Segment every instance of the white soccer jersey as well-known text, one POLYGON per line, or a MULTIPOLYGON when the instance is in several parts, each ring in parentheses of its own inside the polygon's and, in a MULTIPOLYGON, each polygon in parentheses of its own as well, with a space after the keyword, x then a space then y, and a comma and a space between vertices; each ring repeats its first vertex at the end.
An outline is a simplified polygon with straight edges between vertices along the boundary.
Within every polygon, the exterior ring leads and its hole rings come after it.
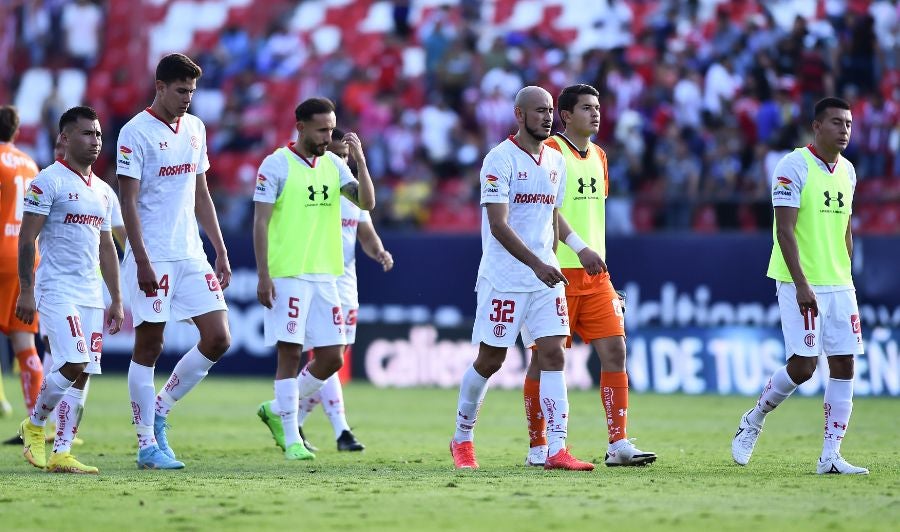
POLYGON ((531 269, 510 254, 491 233, 485 205, 489 203, 509 203, 508 224, 530 250, 544 263, 560 267, 552 248, 554 237, 552 223, 553 209, 561 207, 565 193, 566 174, 564 156, 559 152, 541 145, 541 153, 535 157, 519 146, 511 136, 490 151, 485 158, 481 171, 482 237, 482 258, 479 266, 478 277, 487 279, 497 290, 508 292, 530 292, 548 288, 535 275, 531 269))
MULTIPOLYGON (((205 257, 195 214, 196 175, 207 171, 210 165, 207 155, 205 126, 199 118, 187 113, 173 125, 165 122, 147 108, 129 121, 119 133, 117 159, 117 174, 141 180, 137 204, 142 227, 142 237, 151 261, 171 261, 205 257)), ((130 241, 126 246, 126 256, 131 253, 130 241)))
POLYGON ((58 161, 38 174, 24 198, 24 211, 47 216, 38 239, 42 255, 36 274, 35 297, 38 302, 42 299, 52 302, 70 303, 88 307, 103 308, 104 304, 100 278, 96 274, 99 264, 100 231, 110 231, 111 203, 109 187, 96 175, 84 177, 70 168, 63 161, 58 161))
MULTIPOLYGON (((771 185, 772 203, 774 207, 784 206, 799 208, 802 190, 805 184, 808 173, 807 162, 801 151, 792 151, 783 157, 775 167, 773 174, 771 185)), ((811 151, 818 166, 825 172, 833 172, 837 165, 845 165, 852 190, 856 190, 857 178, 853 164, 840 155, 835 166, 827 164, 821 159, 808 146, 804 149, 811 151)))
POLYGON ((358 229, 359 224, 367 222, 371 224, 371 217, 368 211, 363 210, 342 195, 341 201, 342 237, 343 243, 344 265, 345 266, 344 275, 352 274, 355 279, 355 253, 358 229))
POLYGON ((124 224, 120 203, 115 192, 109 184, 102 180, 99 180, 98 183, 101 187, 105 187, 107 193, 111 204, 111 208, 110 227, 122 227, 124 224))

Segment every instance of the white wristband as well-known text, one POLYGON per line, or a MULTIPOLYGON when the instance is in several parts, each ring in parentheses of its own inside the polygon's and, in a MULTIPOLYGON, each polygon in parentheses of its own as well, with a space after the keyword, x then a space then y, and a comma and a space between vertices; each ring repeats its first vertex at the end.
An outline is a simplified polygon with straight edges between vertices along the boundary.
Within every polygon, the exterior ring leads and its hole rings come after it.
POLYGON ((564 242, 570 248, 577 254, 588 246, 579 236, 576 232, 572 231, 567 237, 564 242))

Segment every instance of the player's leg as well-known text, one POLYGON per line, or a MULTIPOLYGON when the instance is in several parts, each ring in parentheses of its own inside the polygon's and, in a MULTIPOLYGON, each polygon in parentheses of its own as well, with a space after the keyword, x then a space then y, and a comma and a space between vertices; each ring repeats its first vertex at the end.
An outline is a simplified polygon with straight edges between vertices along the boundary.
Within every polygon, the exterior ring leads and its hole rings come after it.
MULTIPOLYGON (((7 274, 0 274, 0 332, 8 336, 10 335, 10 326, 16 321, 15 314, 15 306, 18 295, 18 278, 16 274, 11 272, 7 274)), ((14 410, 12 405, 6 396, 2 376, 2 371, 0 371, 0 418, 8 417, 12 415, 14 410)), ((19 441, 15 441, 14 444, 19 444, 19 441)), ((17 352, 14 347, 13 352, 17 352)))
POLYGON ((526 457, 525 466, 543 467, 546 461, 547 452, 546 425, 541 406, 540 395, 540 368, 537 359, 535 343, 527 327, 522 326, 520 335, 529 359, 523 387, 523 397, 529 440, 529 451, 526 457))
MULTIPOLYGON (((300 399, 297 412, 297 419, 298 427, 301 439, 306 449, 313 453, 317 452, 318 448, 311 443, 305 435, 303 428, 304 421, 309 415, 322 401, 321 391, 314 393, 306 398, 300 399)), ((311 358, 312 354, 311 349, 308 353, 311 358)))
POLYGON ((12 347, 19 365, 21 385, 27 411, 33 410, 43 377, 43 368, 36 349, 34 336, 36 332, 15 330, 11 331, 9 335, 12 347))
POLYGON ((344 329, 344 317, 336 282, 308 282, 312 293, 306 325, 306 344, 314 353, 314 357, 300 373, 297 377, 300 399, 304 399, 321 390, 326 380, 338 371, 343 366, 343 355, 346 344, 346 335, 344 329))
MULTIPOLYGON (((321 390, 313 396, 318 396, 324 411, 332 426, 335 436, 338 451, 349 451, 354 452, 364 450, 365 446, 357 440, 352 432, 346 419, 345 406, 341 381, 339 375, 336 373, 327 379, 321 390)), ((355 289, 350 293, 349 290, 344 290, 339 280, 338 287, 344 321, 344 329, 346 345, 343 355, 345 359, 355 341, 358 306, 355 289)))
POLYGON ((302 460, 313 459, 315 456, 305 448, 299 430, 297 411, 300 395, 299 384, 296 376, 300 371, 300 365, 303 346, 280 341, 277 345, 278 361, 274 385, 275 399, 271 408, 274 414, 278 415, 281 425, 285 457, 290 460, 302 460))
POLYGON ((828 357, 829 375, 824 394, 824 409, 825 419, 823 449, 817 465, 817 473, 822 474, 868 474, 868 469, 850 464, 841 456, 840 448, 849 425, 853 404, 854 355, 863 353, 860 319, 854 291, 843 291, 829 294, 834 300, 834 311, 825 318, 823 345, 828 357), (848 353, 837 355, 829 355, 832 353, 848 353))
MULTIPOLYGON (((821 319, 809 313, 805 314, 801 313, 796 298, 796 287, 790 283, 780 283, 777 294, 785 343, 785 352, 788 357, 786 365, 775 371, 762 391, 754 407, 742 415, 732 443, 732 457, 740 465, 746 465, 749 461, 762 430, 766 416, 790 396, 798 386, 810 379, 815 371, 821 348, 821 319)), ((819 299, 819 312, 822 316, 827 310, 827 299, 819 299)))

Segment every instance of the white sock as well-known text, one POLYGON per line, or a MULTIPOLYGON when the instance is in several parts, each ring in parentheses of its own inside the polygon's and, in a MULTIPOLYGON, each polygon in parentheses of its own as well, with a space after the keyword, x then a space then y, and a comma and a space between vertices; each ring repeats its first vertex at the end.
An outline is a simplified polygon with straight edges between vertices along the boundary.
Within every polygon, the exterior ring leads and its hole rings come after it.
POLYGON ((273 411, 281 417, 284 434, 284 439, 286 448, 301 441, 299 433, 297 415, 298 401, 299 395, 297 379, 291 378, 274 381, 274 385, 275 401, 272 403, 273 411))
POLYGON ((301 374, 297 377, 299 398, 304 399, 319 391, 326 382, 315 377, 308 371, 308 365, 299 373, 301 374))
POLYGON ((765 388, 762 392, 755 407, 747 416, 749 422, 757 426, 762 426, 766 415, 773 410, 792 394, 798 385, 792 381, 787 372, 785 365, 774 372, 765 388))
POLYGON ((182 398, 201 381, 205 378, 214 362, 205 357, 195 345, 179 360, 166 384, 156 399, 156 414, 161 416, 166 417, 176 402, 182 398))
POLYGON ((827 382, 824 397, 824 410, 825 416, 824 439, 822 458, 826 459, 834 453, 838 453, 848 425, 852 410, 853 381, 830 378, 827 382))
POLYGON ((567 427, 569 410, 564 371, 541 371, 539 394, 543 413, 546 420, 546 434, 548 449, 548 456, 553 456, 561 450, 565 449, 565 443, 567 436, 567 427))
POLYGON ((308 397, 300 400, 298 409, 297 418, 298 426, 302 426, 305 420, 318 404, 322 402, 321 395, 321 391, 314 393, 308 397))
POLYGON ((325 381, 325 383, 319 392, 323 408, 331 423, 336 439, 341 435, 343 431, 349 431, 350 429, 346 421, 341 381, 337 373, 335 373, 325 381))
POLYGON ((454 436, 455 442, 474 441, 474 429, 477 419, 477 415, 485 396, 488 386, 488 379, 479 374, 471 365, 463 376, 460 388, 457 411, 456 430, 454 436))
POLYGON ((53 448, 54 453, 70 452, 72 443, 77 433, 78 425, 85 402, 85 395, 83 390, 70 387, 64 394, 57 407, 57 430, 53 448))
POLYGON ((37 426, 44 426, 46 420, 52 413, 57 404, 59 403, 65 393, 72 385, 75 381, 70 381, 58 371, 50 373, 45 377, 33 411, 30 415, 31 423, 37 426))
POLYGON ((133 421, 137 434, 140 449, 156 444, 153 430, 154 416, 154 399, 155 395, 154 376, 154 367, 146 367, 131 360, 128 373, 128 384, 133 414, 133 421))

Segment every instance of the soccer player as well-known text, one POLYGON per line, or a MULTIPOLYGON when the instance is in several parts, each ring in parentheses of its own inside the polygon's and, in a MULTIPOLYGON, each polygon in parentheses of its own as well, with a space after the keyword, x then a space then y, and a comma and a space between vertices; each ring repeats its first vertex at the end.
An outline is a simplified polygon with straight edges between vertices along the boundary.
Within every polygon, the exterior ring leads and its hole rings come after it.
POLYGON ((375 204, 374 188, 367 169, 360 139, 352 132, 342 137, 358 166, 358 182, 342 158, 326 150, 331 141, 336 119, 332 101, 322 98, 310 98, 298 105, 295 111, 298 140, 268 155, 259 168, 254 198, 255 206, 253 236, 258 275, 258 299, 265 308, 264 329, 266 345, 275 345, 277 354, 277 368, 274 384, 275 400, 261 404, 258 413, 288 460, 309 460, 316 456, 303 445, 299 432, 297 414, 299 402, 321 389, 324 384, 342 365, 346 339, 337 279, 344 271, 340 200, 342 195, 364 210, 370 210, 375 204), (300 359, 304 345, 314 351, 314 358, 300 373, 300 359))
POLYGON ((775 282, 788 363, 774 372, 755 405, 741 417, 732 445, 732 456, 737 464, 746 465, 749 461, 767 415, 792 394, 797 387, 813 376, 820 354, 826 354, 830 375, 824 394, 824 444, 817 466, 817 474, 868 474, 868 469, 849 464, 840 454, 840 447, 846 433, 852 409, 854 356, 864 353, 860 320, 851 272, 852 240, 850 221, 856 178, 854 166, 840 154, 848 145, 851 136, 852 118, 849 103, 829 96, 816 103, 812 122, 813 142, 784 156, 775 167, 772 182, 772 200, 775 218, 773 229, 774 243, 767 274, 775 282))
MULTIPOLYGON (((604 151, 589 139, 598 132, 600 124, 599 92, 592 86, 581 84, 567 87, 560 93, 557 103, 564 130, 545 141, 546 145, 563 154, 568 184, 560 211, 559 238, 568 245, 557 247, 557 257, 568 282, 565 289, 570 327, 586 342, 592 344, 601 361, 600 386, 608 433, 608 446, 605 457, 606 466, 648 465, 657 459, 655 453, 638 450, 626 437, 626 420, 628 404, 628 380, 625 363, 626 351, 623 304, 613 286, 605 261, 605 201, 608 191, 607 157, 604 151)), ((524 399, 530 442, 526 466, 544 466, 547 454, 545 423, 541 410, 539 394, 541 372, 533 360, 527 370, 524 388, 524 399)), ((527 329, 522 335, 526 346, 532 346, 527 329)), ((570 336, 566 347, 572 346, 570 336)))
MULTIPOLYGON (((344 320, 347 350, 355 343, 357 315, 359 306, 356 270, 355 247, 358 238, 364 253, 381 264, 385 272, 392 270, 394 263, 392 255, 385 250, 382 242, 375 229, 368 211, 362 210, 342 195, 340 199, 344 261, 344 271, 337 281, 341 306, 344 313, 344 320)), ((305 446, 312 452, 317 451, 304 436, 302 426, 305 419, 320 402, 332 425, 337 442, 337 451, 364 451, 364 445, 356 440, 346 420, 341 383, 337 373, 328 378, 320 391, 303 400, 299 406, 298 421, 301 437, 305 446)), ((327 149, 338 156, 346 163, 349 158, 350 151, 347 143, 343 142, 344 132, 336 128, 332 134, 332 140, 327 149)), ((365 164, 365 160, 357 161, 357 165, 365 164)))
POLYGON ((545 148, 543 141, 549 137, 553 118, 552 96, 540 87, 530 86, 519 90, 515 100, 515 113, 519 131, 488 152, 481 169, 482 243, 483 252, 477 276, 477 307, 472 341, 479 344, 478 357, 463 376, 460 388, 455 435, 449 445, 456 468, 478 469, 473 442, 477 414, 487 389, 488 380, 502 365, 509 347, 513 345, 522 327, 527 325, 538 347, 535 363, 541 371, 539 397, 548 428, 548 457, 544 465, 545 469, 593 470, 593 464, 575 459, 566 448, 568 405, 564 372, 564 340, 570 333, 563 285, 567 282, 553 251, 558 239, 557 214, 566 190, 566 162, 559 151, 545 148))
POLYGON ((111 203, 109 190, 91 170, 102 146, 101 128, 95 111, 87 107, 73 107, 60 117, 59 126, 66 148, 66 156, 38 174, 24 197, 24 215, 21 228, 18 260, 21 291, 16 304, 16 316, 25 323, 33 323, 36 309, 41 312, 44 331, 54 354, 54 362, 42 383, 35 408, 20 426, 25 458, 34 466, 53 472, 98 474, 98 468, 80 463, 70 452, 84 406, 84 389, 91 374, 99 374, 102 348, 104 304, 100 279, 96 272, 99 266, 111 295, 107 323, 111 335, 119 331, 124 316, 119 285, 118 258, 110 231, 111 203), (57 430, 52 454, 48 462, 45 452, 44 423, 58 405, 57 430), (43 256, 34 278, 35 239, 39 236, 43 256))
POLYGON ((206 179, 209 167, 205 127, 201 120, 187 113, 201 70, 188 56, 176 53, 161 58, 156 70, 156 94, 152 105, 132 118, 121 130, 118 141, 117 168, 121 203, 127 238, 123 270, 125 293, 130 300, 135 329, 134 351, 128 374, 129 389, 138 443, 137 466, 142 469, 178 469, 184 467, 167 441, 167 418, 173 406, 196 386, 230 346, 227 309, 222 290, 230 283, 231 269, 206 179), (162 351, 164 330, 167 320, 192 320, 199 330, 200 342, 181 357, 163 388, 157 394, 154 387, 154 366, 162 351), (198 230, 199 222, 216 253, 214 271, 208 263, 198 230))
MULTIPOLYGON (((0 221, 3 231, 0 241, 0 332, 8 336, 20 368, 20 380, 26 408, 29 412, 33 409, 43 377, 43 371, 35 344, 35 334, 38 330, 37 317, 29 324, 24 323, 15 316, 15 303, 19 293, 19 281, 17 271, 18 241, 23 215, 23 200, 25 192, 38 172, 38 167, 28 155, 16 148, 14 142, 18 133, 19 117, 16 109, 11 106, 0 106, 0 221)), ((5 396, 2 381, 0 377, 0 417, 6 417, 12 414, 12 407, 5 396)))

